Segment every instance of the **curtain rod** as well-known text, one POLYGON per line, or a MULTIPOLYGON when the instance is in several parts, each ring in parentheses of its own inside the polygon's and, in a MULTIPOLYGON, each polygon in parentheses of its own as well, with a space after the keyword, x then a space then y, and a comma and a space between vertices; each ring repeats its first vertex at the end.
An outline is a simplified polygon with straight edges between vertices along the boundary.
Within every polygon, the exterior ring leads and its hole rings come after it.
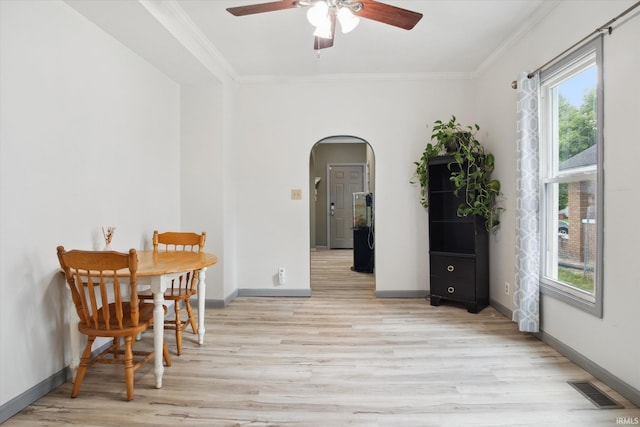
MULTIPOLYGON (((588 39, 599 33, 606 30, 610 36, 612 33, 613 29, 611 25, 615 22, 629 13, 640 6, 640 1, 638 1, 620 14, 598 28, 591 33, 562 52, 544 64, 528 74, 527 77, 531 78, 538 72, 542 70, 550 64, 562 56, 576 47, 580 45, 588 39)), ((517 87, 517 82, 512 82, 512 86, 515 90, 517 87)))

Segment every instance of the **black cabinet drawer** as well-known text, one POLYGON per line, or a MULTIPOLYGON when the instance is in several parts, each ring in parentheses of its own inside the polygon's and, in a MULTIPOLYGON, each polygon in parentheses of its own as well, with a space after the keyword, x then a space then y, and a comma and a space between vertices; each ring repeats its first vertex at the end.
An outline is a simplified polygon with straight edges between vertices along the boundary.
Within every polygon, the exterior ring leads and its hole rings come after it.
POLYGON ((430 274, 433 276, 445 277, 449 280, 461 280, 474 282, 475 278, 475 259, 473 258, 456 257, 437 255, 431 255, 430 260, 430 274))
POLYGON ((448 277, 436 276, 430 276, 430 294, 433 296, 437 296, 448 299, 466 302, 470 302, 475 301, 475 283, 471 280, 462 280, 448 277))
POLYGON ((430 293, 443 298, 461 301, 474 301, 476 296, 475 285, 475 259, 471 258, 450 256, 431 255, 430 276, 430 293))

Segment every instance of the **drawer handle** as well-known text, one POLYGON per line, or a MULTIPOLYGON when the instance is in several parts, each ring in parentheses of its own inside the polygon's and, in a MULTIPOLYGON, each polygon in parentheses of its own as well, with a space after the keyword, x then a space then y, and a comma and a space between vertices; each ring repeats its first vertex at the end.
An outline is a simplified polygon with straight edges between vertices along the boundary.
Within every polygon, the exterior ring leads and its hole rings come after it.
POLYGON ((455 292, 455 288, 453 287, 448 287, 447 291, 448 291, 449 294, 453 294, 455 292))
POLYGON ((455 268, 454 267, 453 265, 448 265, 447 267, 447 271, 449 272, 453 272, 455 268))

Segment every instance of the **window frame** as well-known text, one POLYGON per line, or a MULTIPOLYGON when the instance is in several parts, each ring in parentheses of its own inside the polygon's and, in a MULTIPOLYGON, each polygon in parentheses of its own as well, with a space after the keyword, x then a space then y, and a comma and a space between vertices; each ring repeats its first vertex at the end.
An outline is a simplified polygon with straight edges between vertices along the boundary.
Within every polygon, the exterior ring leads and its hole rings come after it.
POLYGON ((603 35, 600 35, 559 60, 546 69, 540 72, 540 179, 540 224, 541 228, 540 251, 540 292, 600 318, 603 318, 604 210, 604 99, 603 74, 603 35), (557 256, 557 225, 555 221, 549 221, 552 215, 557 215, 557 210, 553 212, 554 206, 549 206, 546 185, 589 180, 595 173, 596 195, 596 251, 593 293, 581 290, 545 276, 545 271, 548 261, 550 242, 555 234, 555 256, 557 256), (553 143, 551 114, 556 113, 557 103, 553 104, 549 94, 551 89, 594 64, 596 69, 596 166, 570 170, 565 172, 557 171, 556 159, 551 148, 553 143), (550 173, 550 168, 556 168, 554 173, 550 173), (555 225, 556 230, 549 229, 555 225))

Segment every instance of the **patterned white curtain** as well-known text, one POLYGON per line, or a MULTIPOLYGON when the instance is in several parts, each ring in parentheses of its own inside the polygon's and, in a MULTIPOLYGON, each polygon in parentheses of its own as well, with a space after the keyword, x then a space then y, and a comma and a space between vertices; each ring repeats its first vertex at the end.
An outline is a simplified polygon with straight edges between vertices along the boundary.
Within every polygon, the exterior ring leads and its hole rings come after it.
POLYGON ((518 80, 517 109, 518 118, 517 125, 517 167, 516 220, 515 289, 513 295, 514 301, 513 320, 518 323, 520 332, 539 332, 539 274, 540 252, 539 217, 539 147, 538 112, 539 73, 529 79, 524 71, 519 76, 518 80))

